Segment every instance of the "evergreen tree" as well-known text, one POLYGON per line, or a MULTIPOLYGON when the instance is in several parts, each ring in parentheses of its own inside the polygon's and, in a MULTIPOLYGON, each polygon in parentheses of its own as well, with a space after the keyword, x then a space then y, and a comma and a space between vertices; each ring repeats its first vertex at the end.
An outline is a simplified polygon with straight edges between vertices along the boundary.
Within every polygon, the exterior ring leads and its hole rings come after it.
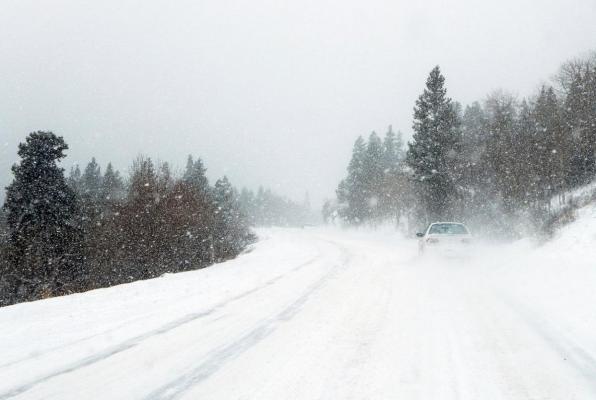
POLYGON ((87 238, 91 234, 91 230, 99 223, 102 216, 103 206, 101 187, 102 189, 102 182, 101 169, 94 156, 86 167, 81 177, 79 187, 80 207, 80 217, 79 226, 87 238))
POLYGON ((195 162, 190 154, 189 155, 187 161, 186 169, 183 176, 183 180, 188 183, 194 185, 207 193, 209 185, 208 180, 206 176, 206 169, 201 159, 199 157, 195 162))
POLYGON ((366 144, 363 138, 359 136, 354 144, 352 155, 348 168, 348 176, 340 185, 337 190, 338 200, 342 203, 341 210, 342 216, 348 223, 355 224, 361 223, 365 220, 368 204, 366 181, 364 166, 366 155, 366 144))
POLYGON ((246 189, 248 188, 243 188, 240 193, 239 200, 241 206, 241 210, 243 214, 247 216, 247 218, 249 225, 253 226, 257 225, 257 218, 258 210, 255 195, 252 190, 246 189))
POLYGON ((102 179, 101 173, 101 169, 97 162, 95 158, 93 157, 86 167, 82 175, 81 180, 81 194, 89 199, 96 201, 100 196, 101 181, 102 179))
POLYGON ((362 186, 364 187, 365 203, 364 215, 367 220, 376 222, 381 217, 380 200, 383 192, 384 172, 384 150, 382 141, 376 133, 372 132, 369 137, 367 144, 363 165, 363 179, 362 186))
POLYGON ((460 179, 460 186, 464 188, 462 191, 463 202, 468 218, 471 216, 477 217, 486 213, 485 207, 490 203, 488 199, 485 195, 489 180, 488 167, 482 162, 485 158, 486 146, 488 135, 488 119, 485 111, 479 102, 475 102, 467 106, 462 116, 461 131, 461 157, 463 161, 460 179))
POLYGON ((157 189, 157 177, 153 163, 150 158, 143 156, 139 156, 133 163, 132 171, 128 195, 129 199, 134 203, 138 204, 143 208, 147 208, 152 206, 156 203, 157 189))
POLYGON ((333 217, 334 209, 332 202, 328 199, 327 198, 324 202, 322 209, 322 213, 323 221, 326 225, 327 224, 333 221, 333 217))
POLYGON ((194 165, 194 161, 192 155, 188 155, 187 160, 185 171, 183 176, 183 180, 187 181, 190 180, 193 174, 194 165))
POLYGON ((488 116, 488 131, 487 146, 484 160, 489 176, 488 188, 489 192, 494 199, 500 199, 503 211, 510 215, 515 211, 517 205, 516 201, 516 195, 521 189, 517 187, 515 166, 516 154, 512 151, 513 147, 516 124, 516 104, 514 96, 497 91, 490 95, 485 103, 488 116))
POLYGON ((236 256, 246 245, 250 241, 251 235, 245 219, 241 212, 237 199, 238 195, 226 176, 216 181, 214 188, 214 199, 216 207, 216 222, 213 235, 213 240, 217 261, 221 261, 236 256))
POLYGON ((133 163, 131 173, 128 197, 120 212, 119 222, 120 226, 118 238, 119 242, 116 246, 120 248, 122 257, 119 261, 124 269, 122 273, 130 277, 130 280, 143 279, 154 277, 162 272, 155 268, 155 264, 160 262, 159 251, 163 246, 167 246, 158 235, 160 226, 166 222, 158 211, 159 198, 158 189, 158 179, 152 159, 141 155, 133 163))
POLYGON ((486 148, 486 141, 488 137, 488 119, 486 114, 479 102, 474 102, 466 107, 462 119, 461 133, 462 135, 462 154, 468 163, 464 183, 467 186, 479 186, 485 177, 481 175, 482 170, 481 161, 486 148))
POLYGON ((157 191, 160 199, 164 197, 172 188, 174 182, 169 164, 168 162, 159 163, 157 174, 157 191))
POLYGON ((123 197, 124 189, 124 184, 119 172, 114 169, 111 163, 108 163, 105 173, 102 179, 101 191, 101 195, 102 201, 107 202, 114 202, 119 200, 123 197))
POLYGON ((536 157, 537 152, 536 131, 536 124, 534 110, 524 98, 520 104, 515 128, 517 137, 515 142, 516 152, 514 169, 517 178, 518 198, 520 205, 527 206, 533 208, 539 207, 538 202, 541 197, 541 181, 540 177, 542 173, 536 157))
POLYGON ((14 181, 8 186, 4 208, 7 213, 7 220, 11 250, 11 273, 17 296, 22 299, 34 299, 43 296, 61 294, 82 286, 83 275, 76 252, 79 236, 77 231, 73 226, 73 220, 77 212, 76 195, 66 182, 63 169, 56 164, 65 156, 64 152, 68 147, 64 140, 50 132, 33 132, 27 137, 26 142, 19 145, 18 154, 22 160, 13 166, 14 181))
POLYGON ((163 237, 161 241, 168 244, 161 249, 163 265, 170 265, 169 271, 183 271, 211 264, 217 260, 213 243, 214 239, 213 235, 217 218, 216 207, 213 203, 212 199, 199 188, 184 180, 180 180, 174 184, 173 188, 167 192, 165 199, 160 204, 159 212, 167 222, 159 231, 163 237))
POLYGON ((123 206, 124 192, 124 185, 118 171, 115 171, 111 163, 108 163, 105 173, 101 179, 97 197, 92 197, 87 193, 82 194, 81 212, 79 225, 84 234, 84 239, 82 250, 89 269, 94 287, 108 286, 120 281, 116 274, 120 271, 117 271, 118 259, 117 243, 121 244, 122 235, 119 224, 119 216, 123 206))
POLYGON ((385 135, 383 142, 383 160, 382 160, 384 172, 397 169, 400 163, 405 158, 403 146, 404 146, 402 132, 394 133, 390 125, 385 135))
POLYGON ((80 193, 81 191, 81 180, 82 174, 78 164, 70 168, 70 173, 68 178, 67 183, 71 189, 73 189, 76 193, 80 193))
POLYGON ((414 109, 413 140, 409 144, 407 155, 407 162, 413 171, 420 203, 423 207, 426 222, 448 218, 452 217, 453 212, 450 208, 453 201, 457 196, 457 189, 454 179, 454 165, 453 160, 456 158, 460 141, 458 129, 458 122, 456 110, 450 99, 444 86, 445 79, 441 73, 438 65, 429 74, 424 92, 419 96, 414 109))
POLYGON ((268 207, 268 202, 266 194, 264 187, 260 186, 257 191, 255 198, 255 218, 258 225, 268 226, 272 224, 272 222, 267 214, 267 210, 270 210, 270 207, 268 207))
POLYGON ((564 123, 566 132, 570 139, 572 148, 569 163, 569 168, 567 182, 570 186, 577 186, 587 183, 596 176, 596 70, 587 65, 582 68, 574 70, 574 74, 569 77, 569 85, 564 107, 564 123))
POLYGON ((390 125, 383 141, 383 158, 382 162, 383 174, 383 180, 380 200, 381 214, 385 217, 392 218, 397 225, 400 219, 400 215, 404 210, 406 197, 406 192, 409 188, 407 184, 405 173, 403 171, 403 161, 405 157, 403 146, 404 146, 401 132, 394 133, 390 125))
POLYGON ((568 168, 571 149, 569 138, 564 130, 560 114, 556 96, 552 87, 542 87, 534 108, 534 116, 536 127, 535 148, 538 167, 535 171, 536 175, 541 179, 543 192, 541 196, 545 202, 550 202, 550 198, 564 189, 566 177, 568 176, 568 168))

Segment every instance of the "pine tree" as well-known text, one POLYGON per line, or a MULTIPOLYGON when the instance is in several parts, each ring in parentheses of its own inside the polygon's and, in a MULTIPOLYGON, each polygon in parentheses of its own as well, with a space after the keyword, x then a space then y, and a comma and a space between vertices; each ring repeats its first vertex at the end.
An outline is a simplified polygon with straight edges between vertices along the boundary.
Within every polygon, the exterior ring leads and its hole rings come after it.
POLYGON ((451 101, 444 86, 445 79, 441 73, 438 65, 429 74, 424 92, 419 96, 414 109, 413 140, 409 144, 407 155, 407 162, 413 171, 420 203, 423 207, 426 221, 450 218, 453 212, 450 208, 457 196, 457 189, 454 179, 453 161, 457 155, 460 141, 458 129, 458 122, 456 110, 451 101))
POLYGON ((398 132, 397 134, 393 132, 392 127, 393 126, 389 126, 384 138, 383 143, 383 166, 385 172, 396 169, 405 156, 403 146, 404 146, 402 133, 398 132))
POLYGON ((157 177, 152 159, 141 155, 134 161, 132 166, 128 196, 124 205, 120 211, 118 239, 116 247, 120 249, 121 258, 120 265, 125 268, 122 272, 131 280, 151 278, 157 276, 163 272, 155 267, 161 262, 160 251, 163 247, 169 245, 159 235, 161 226, 167 222, 158 209, 159 199, 157 177))
POLYGON ((218 261, 222 261, 229 258, 234 257, 243 249, 250 240, 251 236, 246 220, 240 209, 237 198, 237 193, 225 175, 223 178, 216 181, 214 188, 214 200, 216 207, 216 223, 213 235, 213 240, 216 256, 218 261))
POLYGON ((383 193, 384 167, 383 163, 384 159, 384 150, 382 141, 376 133, 372 132, 369 137, 367 144, 363 165, 363 176, 364 180, 363 185, 366 204, 365 207, 365 219, 377 223, 381 216, 380 201, 383 193))
POLYGON ((90 236, 91 232, 97 224, 99 224, 102 217, 103 205, 102 194, 101 190, 102 186, 102 182, 101 169, 94 156, 86 167, 81 177, 79 186, 80 208, 80 216, 79 227, 83 232, 86 237, 90 236))
POLYGON ((390 125, 383 141, 383 158, 382 162, 383 174, 383 180, 380 201, 381 212, 383 216, 392 219, 397 225, 400 220, 400 214, 405 210, 406 191, 409 189, 406 181, 406 176, 403 170, 403 161, 405 157, 403 146, 402 132, 394 133, 390 125))
POLYGON ((82 251, 89 267, 92 287, 101 287, 121 282, 120 277, 116 276, 115 267, 118 263, 118 244, 122 244, 121 240, 120 221, 119 216, 123 206, 124 192, 124 185, 118 171, 115 171, 111 163, 108 163, 105 173, 101 179, 98 195, 93 198, 87 194, 81 194, 81 209, 79 225, 84 234, 82 251))
POLYGON ((209 183, 206 175, 206 169, 201 159, 199 158, 195 161, 193 161, 193 157, 189 154, 187 162, 186 169, 183 176, 183 180, 188 183, 193 185, 201 190, 208 192, 209 183))
POLYGON ((488 120, 485 112, 479 102, 473 102, 471 105, 467 106, 463 114, 461 130, 462 134, 462 150, 463 156, 468 162, 468 167, 467 174, 464 179, 465 186, 478 186, 481 182, 482 176, 478 174, 481 173, 481 162, 483 154, 486 149, 486 141, 488 137, 488 120))
POLYGON ((255 195, 252 190, 246 189, 248 188, 243 188, 240 193, 239 200, 240 205, 242 213, 247 216, 247 218, 249 225, 253 226, 257 225, 257 218, 258 210, 255 195))
POLYGON ((7 220, 9 231, 9 241, 11 248, 11 271, 17 295, 22 299, 35 299, 41 296, 61 294, 80 286, 84 275, 76 251, 79 239, 78 231, 73 227, 73 220, 77 212, 76 195, 66 182, 63 169, 56 164, 65 156, 64 152, 68 147, 64 140, 50 132, 33 132, 27 137, 26 142, 19 145, 18 154, 22 160, 13 166, 14 181, 7 187, 7 195, 4 207, 7 213, 7 220))
POLYGON ((101 179, 102 181, 101 171, 100 167, 96 161, 95 157, 93 157, 86 167, 82 175, 81 180, 81 194, 89 199, 96 200, 100 197, 101 179))
POLYGON ((216 257, 214 245, 214 233, 216 228, 217 214, 217 207, 213 198, 213 194, 206 175, 206 170, 201 159, 193 160, 192 156, 189 156, 186 169, 183 176, 181 183, 185 189, 185 196, 189 196, 189 199, 183 199, 188 205, 186 230, 190 235, 190 239, 197 242, 194 246, 201 254, 201 259, 204 264, 212 263, 216 261, 216 257))
POLYGON ((326 225, 327 224, 333 221, 333 218, 334 208, 332 203, 330 199, 326 199, 322 207, 322 215, 323 221, 326 225))
POLYGON ((82 174, 78 164, 72 167, 71 167, 69 176, 67 180, 67 183, 72 190, 79 194, 81 193, 81 180, 82 174))
POLYGON ((158 164, 157 179, 157 191, 160 199, 164 197, 172 188, 174 182, 169 164, 168 162, 162 162, 158 164))
POLYGON ((513 151, 516 119, 516 101, 513 96, 497 91, 490 95, 485 103, 488 116, 488 136, 484 162, 489 174, 488 190, 494 199, 500 199, 503 211, 510 215, 514 212, 517 206, 516 195, 521 189, 517 187, 515 165, 516 155, 513 151))
POLYGON ((341 215, 348 223, 357 224, 364 222, 368 207, 366 181, 364 166, 366 154, 366 143, 360 135, 355 142, 353 148, 352 156, 348 168, 348 175, 346 179, 340 183, 337 192, 339 202, 342 204, 340 209, 341 215))
POLYGON ((534 116, 536 127, 536 148, 535 146, 538 168, 535 173, 540 177, 542 185, 542 199, 549 204, 552 196, 563 191, 565 185, 565 181, 568 174, 569 159, 571 151, 571 143, 567 140, 569 139, 563 127, 556 96, 552 87, 547 88, 543 86, 537 99, 534 109, 534 116))
POLYGON ((183 180, 186 181, 190 181, 193 174, 194 165, 194 161, 192 155, 188 155, 187 160, 185 171, 183 176, 183 180))
POLYGON ((536 124, 534 110, 524 98, 520 104, 515 128, 517 139, 514 144, 516 151, 514 168, 518 190, 518 198, 520 205, 536 209, 542 193, 541 182, 540 176, 542 173, 536 157, 538 144, 536 141, 536 124))
POLYGON ((267 226, 271 225, 271 221, 268 220, 267 211, 268 208, 266 202, 266 196, 264 187, 260 186, 257 191, 255 198, 255 215, 256 225, 267 226))
POLYGON ((485 209, 490 202, 486 195, 489 179, 488 168, 483 162, 485 159, 486 145, 488 136, 488 119, 486 113, 479 102, 475 102, 467 106, 462 116, 461 129, 461 150, 462 168, 460 178, 460 185, 463 189, 462 192, 463 202, 466 211, 465 213, 468 220, 472 218, 479 219, 486 215, 487 210, 485 209))
POLYGON ((567 182, 569 186, 577 186, 587 183, 596 176, 596 68, 586 67, 578 69, 569 78, 568 91, 564 107, 564 119, 565 129, 570 139, 572 148, 569 163, 569 168, 567 182))
POLYGON ((119 172, 114 169, 111 163, 108 163, 105 173, 102 179, 101 191, 101 197, 103 202, 114 202, 122 199, 124 191, 124 184, 119 172))
POLYGON ((157 197, 157 177, 153 163, 150 158, 143 156, 139 156, 133 163, 128 196, 131 201, 138 204, 143 208, 151 207, 156 203, 157 197))

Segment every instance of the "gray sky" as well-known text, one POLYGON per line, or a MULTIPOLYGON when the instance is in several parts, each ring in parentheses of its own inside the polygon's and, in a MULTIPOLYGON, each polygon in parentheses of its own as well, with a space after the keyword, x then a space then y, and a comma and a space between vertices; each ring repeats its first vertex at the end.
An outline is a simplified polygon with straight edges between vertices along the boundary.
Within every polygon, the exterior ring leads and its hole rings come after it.
POLYGON ((375 130, 383 134, 389 124, 410 136, 413 104, 433 66, 439 64, 446 76, 449 95, 465 105, 500 87, 522 96, 532 94, 540 84, 548 80, 562 62, 596 48, 596 0, 507 0, 493 1, 461 0, 390 1, 374 0, 226 0, 128 1, 122 0, 82 1, 0 0, 0 186, 5 186, 12 180, 9 168, 16 160, 17 145, 32 130, 51 130, 65 137, 70 147, 64 166, 68 169, 72 163, 85 164, 94 154, 103 165, 109 161, 125 172, 136 154, 143 153, 182 167, 189 152, 204 158, 211 180, 226 173, 237 186, 266 186, 299 201, 308 190, 315 205, 333 194, 337 181, 343 176, 355 136, 375 130))

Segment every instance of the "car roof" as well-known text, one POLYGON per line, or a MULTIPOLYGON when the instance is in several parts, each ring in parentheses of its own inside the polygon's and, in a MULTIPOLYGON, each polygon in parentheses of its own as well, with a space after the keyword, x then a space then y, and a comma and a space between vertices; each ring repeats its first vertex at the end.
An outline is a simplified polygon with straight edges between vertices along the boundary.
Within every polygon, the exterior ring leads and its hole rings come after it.
POLYGON ((435 225, 448 224, 455 225, 459 225, 464 227, 467 232, 468 235, 471 235, 471 231, 470 230, 464 223, 458 222, 433 222, 432 224, 431 222, 425 230, 425 232, 429 232, 431 228, 435 225))

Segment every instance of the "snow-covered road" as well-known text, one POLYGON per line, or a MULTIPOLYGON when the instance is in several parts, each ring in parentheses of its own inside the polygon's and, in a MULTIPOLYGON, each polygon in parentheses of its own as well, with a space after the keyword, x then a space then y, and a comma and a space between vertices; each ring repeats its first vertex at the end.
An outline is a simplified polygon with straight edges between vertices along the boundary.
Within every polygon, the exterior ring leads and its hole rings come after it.
MULTIPOLYGON (((199 271, 166 276, 159 279, 0 309, 0 399, 487 399, 596 399, 596 251, 589 242, 583 246, 572 239, 583 228, 576 222, 553 243, 537 250, 526 244, 493 247, 465 262, 440 263, 417 258, 415 241, 378 233, 312 229, 274 229, 261 232, 262 241, 250 252, 233 261, 199 271)), ((584 212, 583 221, 596 222, 594 210, 584 212)))

